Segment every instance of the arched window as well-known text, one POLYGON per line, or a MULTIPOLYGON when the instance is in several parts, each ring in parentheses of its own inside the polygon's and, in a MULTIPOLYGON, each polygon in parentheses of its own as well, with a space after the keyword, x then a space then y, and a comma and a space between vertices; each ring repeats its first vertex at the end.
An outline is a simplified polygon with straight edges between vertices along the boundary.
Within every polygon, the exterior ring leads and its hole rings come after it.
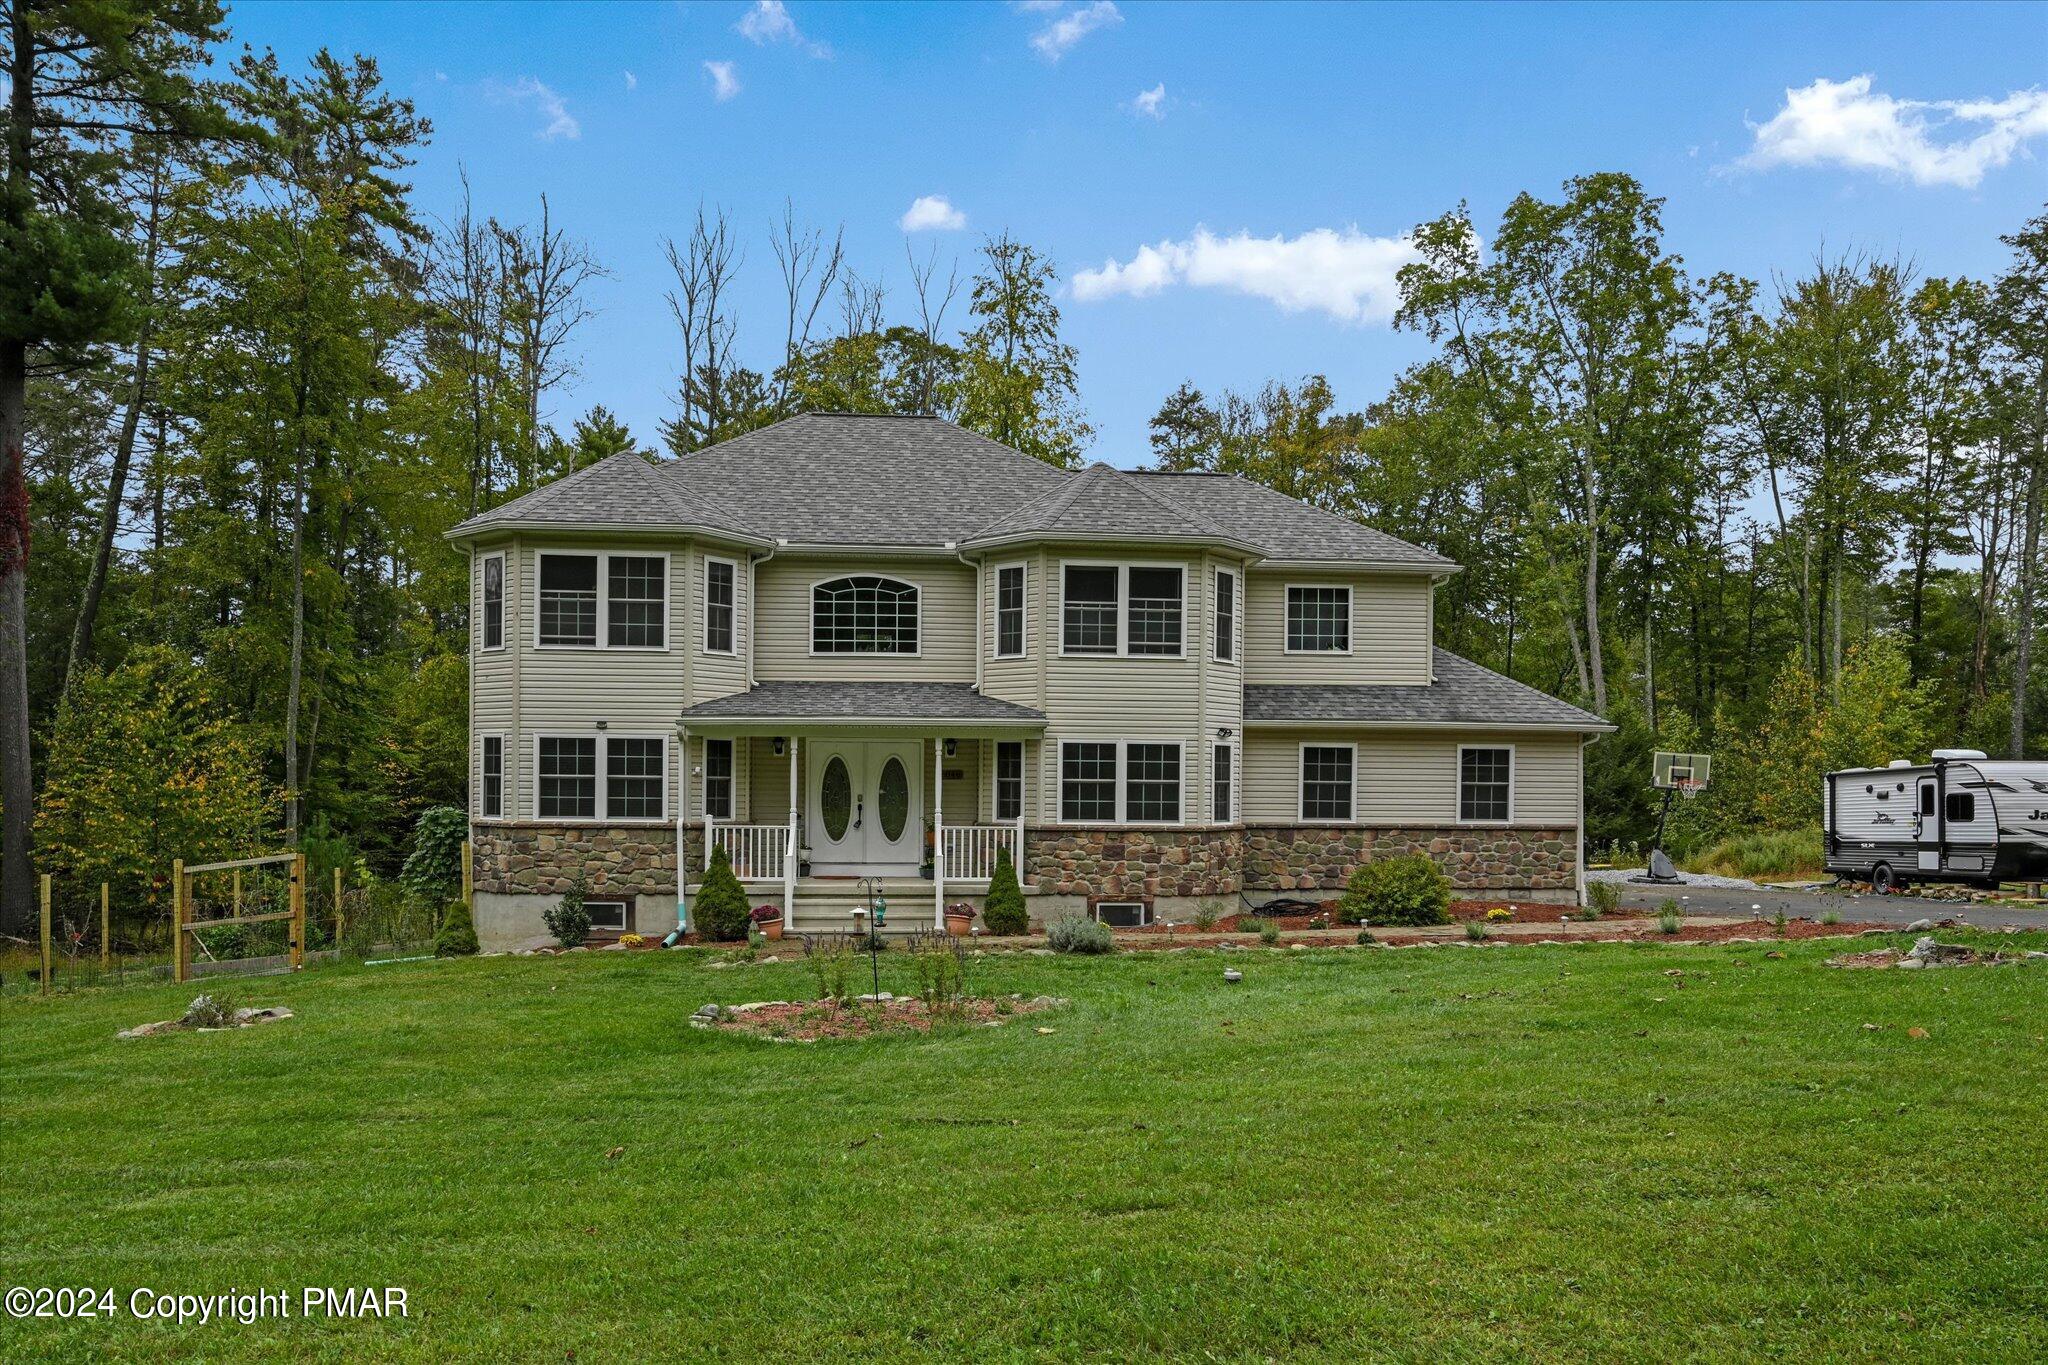
POLYGON ((819 583, 813 587, 813 653, 917 654, 919 650, 919 589, 913 584, 875 576, 852 576, 819 583))

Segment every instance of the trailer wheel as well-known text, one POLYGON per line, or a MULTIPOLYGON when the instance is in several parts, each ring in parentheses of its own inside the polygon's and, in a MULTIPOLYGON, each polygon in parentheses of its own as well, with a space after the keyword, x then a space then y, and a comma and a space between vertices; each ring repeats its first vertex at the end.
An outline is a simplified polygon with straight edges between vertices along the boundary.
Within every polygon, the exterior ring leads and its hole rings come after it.
POLYGON ((1879 862, 1873 867, 1870 878, 1873 889, 1880 894, 1891 894, 1899 889, 1899 879, 1889 863, 1879 862))

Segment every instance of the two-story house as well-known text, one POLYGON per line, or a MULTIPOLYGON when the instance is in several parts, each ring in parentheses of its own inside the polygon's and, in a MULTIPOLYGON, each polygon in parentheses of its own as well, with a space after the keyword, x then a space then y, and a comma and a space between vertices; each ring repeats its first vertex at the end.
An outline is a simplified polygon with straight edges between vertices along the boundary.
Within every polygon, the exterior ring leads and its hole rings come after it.
POLYGON ((498 947, 540 934, 542 911, 580 877, 598 925, 655 934, 674 927, 715 846, 726 847, 753 900, 787 905, 794 929, 845 928, 873 878, 891 904, 891 926, 929 924, 946 901, 979 901, 999 847, 1011 849, 1037 921, 1073 910, 1123 924, 1188 917, 1197 903, 1336 892, 1360 860, 1421 850, 1470 895, 1574 902, 1581 896, 1582 746, 1608 727, 1597 717, 1433 647, 1434 589, 1458 568, 1438 555, 1232 476, 1056 468, 938 419, 813 414, 794 418, 667 463, 617 455, 462 524, 449 537, 469 554, 472 591, 471 794, 479 937, 498 947))

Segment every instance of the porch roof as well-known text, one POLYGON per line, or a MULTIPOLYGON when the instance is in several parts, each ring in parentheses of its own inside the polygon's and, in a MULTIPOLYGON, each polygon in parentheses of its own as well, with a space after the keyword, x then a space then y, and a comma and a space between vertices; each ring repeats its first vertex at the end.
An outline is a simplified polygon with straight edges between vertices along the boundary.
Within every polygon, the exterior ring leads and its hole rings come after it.
POLYGON ((804 730, 869 726, 932 731, 941 728, 1038 732, 1045 726, 1045 714, 1032 708, 986 696, 965 683, 905 681, 779 681, 758 683, 748 691, 710 700, 683 710, 680 723, 693 730, 742 729, 771 734, 776 726, 804 730))

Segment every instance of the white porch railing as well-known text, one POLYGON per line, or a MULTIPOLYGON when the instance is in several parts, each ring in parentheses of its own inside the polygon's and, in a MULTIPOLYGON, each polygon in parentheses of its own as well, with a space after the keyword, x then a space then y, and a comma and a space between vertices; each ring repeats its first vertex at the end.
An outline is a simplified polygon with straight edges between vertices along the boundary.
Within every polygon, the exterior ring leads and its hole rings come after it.
POLYGON ((726 849, 735 875, 742 880, 784 880, 786 855, 791 830, 788 824, 731 824, 719 823, 714 825, 706 849, 707 868, 712 851, 721 846, 726 849))
POLYGON ((1017 824, 1003 824, 948 825, 943 828, 944 875, 947 879, 964 881, 987 880, 992 877, 998 849, 1008 847, 1015 867, 1022 861, 1017 824))

